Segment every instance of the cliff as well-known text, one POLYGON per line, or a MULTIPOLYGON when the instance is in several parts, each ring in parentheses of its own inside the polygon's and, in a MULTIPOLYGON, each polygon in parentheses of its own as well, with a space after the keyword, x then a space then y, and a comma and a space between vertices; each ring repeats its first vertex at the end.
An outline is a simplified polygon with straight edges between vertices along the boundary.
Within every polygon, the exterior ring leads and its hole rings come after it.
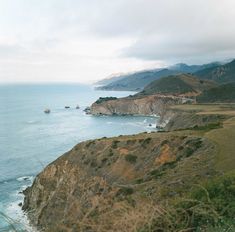
POLYGON ((213 157, 214 145, 207 140, 196 135, 186 134, 175 134, 154 133, 150 134, 141 134, 133 136, 125 136, 114 138, 89 141, 81 143, 45 168, 36 178, 32 186, 24 191, 25 199, 23 209, 27 212, 31 223, 44 231, 52 232, 56 231, 135 231, 134 228, 140 228, 146 224, 153 213, 164 199, 180 196, 189 186, 208 175, 212 175, 214 171, 205 161, 213 157), (187 169, 190 169, 191 165, 199 165, 201 169, 194 169, 189 172, 193 175, 187 175, 187 169))
POLYGON ((188 124, 191 129, 179 128, 190 121, 195 114, 187 112, 174 112, 175 116, 174 120, 176 124, 170 125, 169 129, 182 129, 174 132, 150 133, 145 133, 129 136, 121 136, 113 138, 105 138, 83 142, 77 145, 71 150, 46 167, 35 179, 33 185, 24 191, 25 197, 23 208, 27 213, 31 223, 36 226, 39 230, 47 232, 62 231, 88 231, 92 232, 117 231, 150 231, 194 231, 209 228, 219 225, 219 229, 227 230, 234 227, 229 223, 233 221, 234 213, 233 205, 235 197, 233 187, 235 183, 234 161, 235 117, 223 122, 227 118, 216 116, 206 117, 195 116, 197 122, 202 122, 202 126, 196 127, 188 124), (211 126, 211 121, 218 122, 215 126, 211 126))
POLYGON ((182 97, 178 97, 169 95, 168 96, 157 94, 153 95, 141 97, 132 97, 122 98, 114 100, 104 101, 100 103, 93 103, 91 106, 91 114, 96 115, 162 115, 165 111, 168 105, 178 104, 182 104, 185 101, 187 101, 187 99, 182 97))
POLYGON ((157 115, 162 116, 165 112, 167 107, 171 105, 181 104, 186 103, 195 103, 195 97, 199 95, 203 92, 217 86, 217 84, 211 81, 201 80, 190 74, 180 74, 178 75, 164 77, 158 80, 152 82, 144 88, 144 90, 132 96, 120 99, 104 98, 97 100, 91 107, 91 113, 94 115, 157 115))

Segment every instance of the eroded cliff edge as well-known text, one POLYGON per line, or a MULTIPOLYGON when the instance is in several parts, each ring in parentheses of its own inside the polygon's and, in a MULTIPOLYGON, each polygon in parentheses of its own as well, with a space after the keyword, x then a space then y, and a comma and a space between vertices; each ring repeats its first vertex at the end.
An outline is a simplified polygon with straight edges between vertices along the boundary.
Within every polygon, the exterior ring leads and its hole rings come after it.
POLYGON ((179 97, 170 95, 164 95, 156 94, 154 95, 146 96, 142 97, 138 97, 136 96, 116 99, 112 100, 107 99, 109 100, 98 101, 92 104, 91 107, 91 114, 96 115, 158 115, 160 116, 164 114, 166 110, 169 105, 181 104, 189 100, 183 97, 179 97))
MULTIPOLYGON (((160 217, 164 216, 163 212, 158 212, 166 201, 179 197, 192 187, 192 183, 196 184, 205 178, 212 178, 216 173, 213 162, 215 147, 211 141, 192 131, 177 132, 142 134, 131 136, 123 136, 114 138, 94 140, 81 143, 49 165, 37 176, 32 186, 24 191, 25 199, 23 208, 27 213, 32 224, 43 231, 135 231, 135 228, 141 228, 147 225, 151 216, 160 217)), ((168 227, 167 221, 164 226, 168 227)), ((167 231, 174 231, 173 228, 167 231)))

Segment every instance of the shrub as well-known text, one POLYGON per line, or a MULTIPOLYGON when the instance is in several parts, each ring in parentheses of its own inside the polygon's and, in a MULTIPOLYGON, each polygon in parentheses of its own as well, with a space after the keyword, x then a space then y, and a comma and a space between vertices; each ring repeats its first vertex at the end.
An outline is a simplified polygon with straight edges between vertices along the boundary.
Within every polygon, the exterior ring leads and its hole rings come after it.
POLYGON ((130 163, 136 163, 137 159, 137 156, 129 154, 125 156, 125 160, 130 163))
POLYGON ((194 152, 194 150, 192 148, 188 147, 186 147, 184 151, 184 155, 187 157, 191 156, 194 152))
POLYGON ((116 145, 120 142, 118 140, 114 140, 112 143, 112 148, 115 149, 119 146, 116 145))
POLYGON ((100 103, 108 101, 112 100, 116 100, 118 98, 116 97, 101 97, 94 103, 98 104, 102 104, 100 103))
MULTIPOLYGON (((161 212, 154 215, 149 222, 143 225, 138 231, 145 232, 153 232, 157 231, 161 232, 166 231, 172 232, 179 231, 212 231, 216 232, 225 231, 234 231, 235 225, 234 221, 235 209, 235 172, 211 180, 202 186, 197 186, 192 189, 191 193, 187 194, 187 198, 177 198, 170 204, 161 204, 161 212)), ((155 212, 159 212, 159 210, 155 212)))
POLYGON ((104 163, 105 163, 108 159, 106 157, 101 160, 103 164, 104 163))
POLYGON ((133 188, 129 187, 123 187, 119 189, 116 195, 119 196, 125 196, 133 194, 134 192, 133 188))

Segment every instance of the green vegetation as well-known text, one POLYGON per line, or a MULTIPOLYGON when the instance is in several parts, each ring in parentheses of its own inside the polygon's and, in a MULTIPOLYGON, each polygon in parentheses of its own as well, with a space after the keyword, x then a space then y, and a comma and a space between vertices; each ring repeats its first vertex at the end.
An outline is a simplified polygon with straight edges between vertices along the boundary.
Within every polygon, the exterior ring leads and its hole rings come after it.
POLYGON ((108 101, 112 100, 116 100, 118 98, 116 97, 101 97, 94 103, 98 104, 102 104, 100 103, 108 101))
POLYGON ((230 83, 218 86, 219 87, 212 88, 203 92, 200 96, 197 97, 197 101, 201 103, 224 102, 235 102, 235 82, 231 83, 230 83))
POLYGON ((190 193, 184 196, 185 197, 175 198, 169 205, 167 202, 159 207, 155 206, 159 213, 157 213, 149 220, 148 224, 137 230, 140 232, 144 232, 167 231, 171 232, 180 231, 226 231, 233 231, 235 224, 234 218, 235 214, 235 173, 212 179, 203 185, 198 185, 191 189, 190 193))
POLYGON ((125 160, 128 162, 134 164, 132 163, 136 163, 137 159, 137 156, 129 154, 125 156, 125 160))
POLYGON ((166 77, 172 75, 176 75, 182 73, 194 73, 200 70, 205 70, 208 68, 213 68, 219 66, 219 63, 214 62, 214 63, 205 64, 201 65, 189 65, 181 63, 170 67, 165 69, 147 70, 137 72, 129 74, 117 76, 111 77, 113 78, 104 79, 96 83, 99 85, 104 85, 100 87, 97 87, 97 89, 108 90, 132 90, 137 91, 142 89, 153 81, 157 80, 163 77, 166 77))
POLYGON ((130 195, 134 193, 134 189, 130 187, 123 187, 119 189, 116 195, 117 196, 125 196, 130 195))
POLYGON ((165 77, 150 83, 150 84, 145 87, 143 91, 136 95, 141 95, 162 94, 172 94, 170 95, 179 94, 183 94, 201 91, 215 86, 216 85, 212 82, 206 81, 202 81, 196 77, 192 75, 188 74, 181 74, 173 76, 165 77))
POLYGON ((161 69, 163 70, 150 70, 138 72, 131 74, 122 76, 122 78, 121 78, 101 87, 99 87, 99 89, 106 90, 124 90, 137 91, 141 90, 147 85, 153 81, 170 75, 174 75, 180 73, 180 71, 165 69, 161 69))
POLYGON ((233 60, 233 61, 224 65, 218 65, 218 66, 205 69, 199 71, 195 73, 199 78, 204 79, 211 80, 215 81, 219 83, 223 83, 234 82, 235 80, 235 75, 234 77, 235 71, 235 60, 233 60))
POLYGON ((119 141, 118 140, 114 140, 112 143, 112 149, 116 149, 118 146, 119 141))
POLYGON ((218 123, 210 123, 203 126, 199 126, 197 125, 192 128, 192 129, 197 130, 205 130, 209 131, 209 130, 221 128, 222 126, 221 122, 216 122, 218 123))

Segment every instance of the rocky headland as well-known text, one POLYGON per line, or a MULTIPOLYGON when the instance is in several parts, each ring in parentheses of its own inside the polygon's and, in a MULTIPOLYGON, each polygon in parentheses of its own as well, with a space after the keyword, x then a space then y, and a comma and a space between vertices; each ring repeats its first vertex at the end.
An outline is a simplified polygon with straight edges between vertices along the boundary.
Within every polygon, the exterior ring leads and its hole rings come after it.
MULTIPOLYGON (((204 198, 205 194, 205 179, 209 181, 217 181, 217 178, 228 178, 224 174, 233 170, 233 168, 221 168, 218 158, 223 145, 218 143, 212 135, 228 126, 231 134, 230 140, 234 137, 235 120, 232 114, 224 115, 222 111, 218 114, 197 114, 203 112, 197 109, 197 113, 172 109, 174 120, 169 122, 165 128, 167 132, 144 133, 130 136, 121 136, 113 138, 105 138, 83 142, 77 145, 71 150, 46 167, 35 179, 33 185, 24 191, 25 197, 23 208, 27 213, 31 223, 42 231, 155 231, 154 227, 162 229, 156 231, 176 231, 180 229, 186 229, 196 226, 200 226, 203 220, 199 218, 205 217, 213 222, 224 216, 214 201, 219 200, 212 197, 208 203, 204 198), (190 203, 185 205, 184 198, 191 198, 190 203), (178 206, 181 210, 186 210, 186 214, 177 211, 178 206), (199 194, 196 198, 190 193, 199 194), (195 216, 198 222, 193 221, 195 216), (215 209, 216 215, 212 214, 215 209), (195 187, 200 185, 204 187, 195 187)), ((225 162, 235 162, 233 158, 225 162)), ((208 191, 214 191, 208 187, 208 191)), ((231 149, 230 155, 234 154, 231 149)), ((234 177, 229 176, 229 180, 234 177)))
POLYGON ((187 75, 175 78, 174 83, 174 93, 169 93, 173 89, 167 85, 169 79, 159 82, 155 89, 155 83, 148 86, 139 94, 120 99, 112 98, 99 98, 89 109, 89 113, 96 115, 160 115, 160 123, 163 128, 161 132, 156 132, 110 138, 104 138, 82 142, 50 164, 40 173, 36 177, 32 186, 24 191, 25 197, 23 209, 27 214, 30 221, 39 231, 52 232, 62 231, 67 232, 109 232, 114 231, 139 232, 212 231, 227 231, 235 229, 234 224, 235 206, 235 170, 234 140, 235 136, 235 104, 196 104, 195 99, 203 91, 215 85, 211 82, 201 81, 187 75))

